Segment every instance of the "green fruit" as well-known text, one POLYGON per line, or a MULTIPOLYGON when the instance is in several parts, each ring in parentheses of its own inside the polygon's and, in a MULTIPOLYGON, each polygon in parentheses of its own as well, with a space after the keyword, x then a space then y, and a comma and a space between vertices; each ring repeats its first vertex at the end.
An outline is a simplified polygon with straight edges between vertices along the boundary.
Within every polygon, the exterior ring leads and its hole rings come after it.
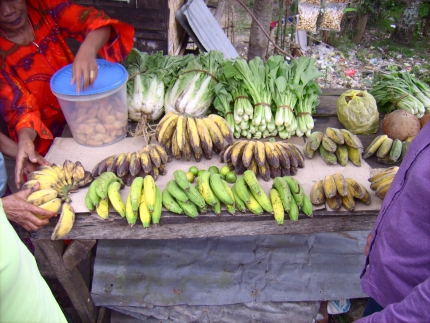
POLYGON ((226 175, 230 172, 232 171, 230 170, 229 166, 223 166, 220 170, 220 174, 225 176, 226 175))
POLYGON ((237 179, 237 174, 232 171, 230 171, 226 174, 225 179, 228 183, 235 183, 237 179))
POLYGON ((212 166, 210 167, 209 167, 208 171, 211 173, 217 174, 221 173, 219 171, 219 168, 216 166, 212 166))
POLYGON ((190 183, 193 183, 194 181, 195 175, 191 172, 187 172, 186 175, 187 178, 190 183))
POLYGON ((225 180, 225 175, 221 174, 220 175, 221 179, 225 180))
POLYGON ((200 177, 201 176, 204 171, 205 173, 205 170, 199 170, 197 176, 200 177))
POLYGON ((190 172, 195 176, 197 176, 199 172, 198 168, 195 166, 191 166, 188 171, 189 172, 190 172))

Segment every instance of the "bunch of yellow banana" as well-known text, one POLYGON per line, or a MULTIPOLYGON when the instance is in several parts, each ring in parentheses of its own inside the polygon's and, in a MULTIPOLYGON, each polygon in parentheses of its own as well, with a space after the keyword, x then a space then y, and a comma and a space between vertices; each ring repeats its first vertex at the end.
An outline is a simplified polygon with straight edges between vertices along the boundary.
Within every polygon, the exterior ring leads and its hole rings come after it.
POLYGON ((363 147, 362 143, 358 136, 345 129, 339 129, 331 127, 327 127, 325 132, 317 131, 312 132, 305 144, 303 148, 303 153, 307 158, 312 159, 316 151, 319 151, 320 156, 324 160, 326 164, 331 165, 339 164, 342 166, 346 166, 349 160, 356 166, 361 166, 361 161, 362 159, 361 154, 363 147))
POLYGON ((122 180, 115 173, 111 172, 104 172, 91 183, 85 196, 85 204, 89 211, 94 211, 103 219, 107 219, 109 215, 109 200, 113 206, 118 213, 123 217, 125 213, 121 205, 122 200, 119 192, 123 184, 122 180))
POLYGON ((234 144, 227 146, 223 152, 221 152, 220 157, 221 162, 226 162, 236 174, 243 174, 245 170, 250 170, 255 174, 260 176, 263 180, 268 181, 272 178, 283 176, 296 175, 298 168, 304 168, 304 157, 300 149, 293 144, 285 142, 265 142, 249 140, 237 140, 234 144))
POLYGON ((364 186, 351 178, 346 178, 339 172, 330 175, 326 175, 323 179, 317 181, 313 186, 309 195, 311 203, 315 205, 319 205, 326 203, 332 210, 338 210, 342 206, 349 211, 353 211, 355 208, 355 199, 356 199, 366 204, 370 204, 371 200, 371 196, 364 186))
POLYGON ((300 210, 309 217, 313 217, 313 206, 309 197, 304 190, 300 182, 296 179, 290 176, 285 176, 283 177, 276 177, 274 178, 272 187, 270 191, 270 200, 274 210, 274 217, 276 221, 280 225, 284 223, 284 217, 286 212, 287 212, 291 221, 297 221, 299 216, 299 210, 300 210))
POLYGON ((51 240, 55 240, 64 238, 71 230, 73 227, 75 219, 75 212, 72 206, 68 203, 64 203, 62 209, 59 219, 55 227, 51 236, 51 240))
POLYGON ((154 179, 151 175, 147 175, 144 177, 138 176, 133 181, 130 188, 130 191, 127 197, 125 205, 125 215, 120 215, 125 218, 130 226, 135 226, 138 217, 139 217, 144 228, 149 228, 151 223, 158 225, 162 214, 162 194, 160 189, 155 183, 154 179))
POLYGON ((411 141, 412 141, 413 137, 408 138, 402 142, 401 140, 397 139, 394 140, 390 138, 385 134, 383 134, 374 138, 374 139, 365 150, 363 154, 363 159, 367 159, 376 154, 377 160, 381 163, 387 165, 391 165, 402 161, 411 141))
MULTIPOLYGON (((39 191, 34 192, 43 196, 44 192, 40 193, 41 190, 53 190, 57 192, 56 198, 58 197, 63 201, 70 202, 69 193, 77 191, 79 187, 87 186, 89 184, 93 181, 93 177, 90 171, 86 171, 80 161, 73 162, 66 159, 62 166, 56 164, 40 166, 37 170, 31 173, 27 177, 28 181, 24 183, 22 189, 28 189, 33 187, 39 182, 39 191)), ((38 201, 37 196, 34 200, 38 201)))
POLYGON ((197 161, 201 160, 203 155, 207 159, 212 159, 213 152, 218 153, 222 151, 226 144, 232 144, 234 139, 232 130, 225 119, 215 114, 211 114, 202 118, 196 118, 171 112, 166 114, 159 123, 156 129, 155 137, 160 144, 165 148, 169 155, 179 160, 183 157, 187 161, 191 161, 192 157, 197 161))
POLYGON ((371 190, 375 191, 376 194, 379 198, 384 199, 399 168, 398 166, 391 166, 376 174, 371 176, 368 180, 371 184, 370 186, 371 190))
POLYGON ((167 172, 167 162, 171 162, 171 157, 169 157, 164 148, 157 144, 150 144, 138 151, 118 154, 110 156, 97 163, 93 168, 92 173, 95 178, 105 172, 112 172, 122 179, 126 186, 131 186, 132 181, 137 177, 143 177, 150 174, 156 181, 159 175, 165 175, 167 172))

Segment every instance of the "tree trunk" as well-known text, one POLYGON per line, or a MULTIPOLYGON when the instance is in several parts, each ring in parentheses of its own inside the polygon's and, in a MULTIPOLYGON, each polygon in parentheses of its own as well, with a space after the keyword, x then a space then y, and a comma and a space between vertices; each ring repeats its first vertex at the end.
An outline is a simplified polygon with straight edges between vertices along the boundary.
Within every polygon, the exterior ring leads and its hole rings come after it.
MULTIPOLYGON (((269 40, 260 28, 257 23, 253 20, 251 25, 250 34, 248 56, 248 61, 258 56, 263 60, 265 60, 268 44, 269 40)), ((265 29, 268 35, 270 32, 270 23, 272 18, 273 6, 273 0, 255 0, 254 3, 253 14, 255 17, 265 29)))
POLYGON ((358 16, 357 29, 356 33, 353 38, 353 42, 357 45, 361 42, 363 35, 365 31, 369 14, 369 13, 365 12, 367 13, 360 12, 358 16))
POLYGON ((405 8, 400 18, 400 20, 395 29, 391 37, 392 40, 399 43, 408 44, 412 41, 415 27, 417 20, 419 16, 419 10, 422 0, 408 0, 405 8))
POLYGON ((423 31, 423 36, 427 36, 427 34, 430 28, 430 7, 429 10, 426 20, 425 25, 423 31))

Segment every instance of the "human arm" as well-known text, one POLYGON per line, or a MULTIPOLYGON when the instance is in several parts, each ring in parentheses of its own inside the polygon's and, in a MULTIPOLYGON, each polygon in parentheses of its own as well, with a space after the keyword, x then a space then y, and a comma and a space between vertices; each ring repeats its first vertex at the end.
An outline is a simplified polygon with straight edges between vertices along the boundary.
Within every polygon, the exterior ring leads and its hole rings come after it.
POLYGON ((369 323, 392 322, 404 323, 415 322, 428 322, 430 315, 430 308, 429 304, 430 300, 430 276, 425 281, 417 285, 401 302, 388 305, 388 306, 381 311, 355 321, 355 323, 369 323))
POLYGON ((27 201, 27 197, 33 192, 38 189, 34 186, 32 189, 22 190, 16 193, 10 195, 6 197, 1 198, 2 204, 7 217, 11 221, 16 222, 28 231, 32 230, 35 231, 41 228, 49 223, 49 218, 56 216, 58 215, 54 212, 48 211, 41 208, 33 205, 27 201), (42 219, 37 217, 37 216, 42 217, 42 219))

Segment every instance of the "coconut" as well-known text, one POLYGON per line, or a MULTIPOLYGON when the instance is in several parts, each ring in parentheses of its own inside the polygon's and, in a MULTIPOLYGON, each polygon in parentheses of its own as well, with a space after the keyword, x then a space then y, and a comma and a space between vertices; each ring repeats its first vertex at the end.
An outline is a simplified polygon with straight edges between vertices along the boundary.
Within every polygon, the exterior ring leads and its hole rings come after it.
POLYGON ((399 109, 392 112, 386 115, 382 121, 382 129, 384 133, 389 137, 393 139, 398 139, 402 141, 406 140, 408 137, 412 137, 416 135, 420 130, 421 126, 420 121, 414 114, 407 111, 399 109))

